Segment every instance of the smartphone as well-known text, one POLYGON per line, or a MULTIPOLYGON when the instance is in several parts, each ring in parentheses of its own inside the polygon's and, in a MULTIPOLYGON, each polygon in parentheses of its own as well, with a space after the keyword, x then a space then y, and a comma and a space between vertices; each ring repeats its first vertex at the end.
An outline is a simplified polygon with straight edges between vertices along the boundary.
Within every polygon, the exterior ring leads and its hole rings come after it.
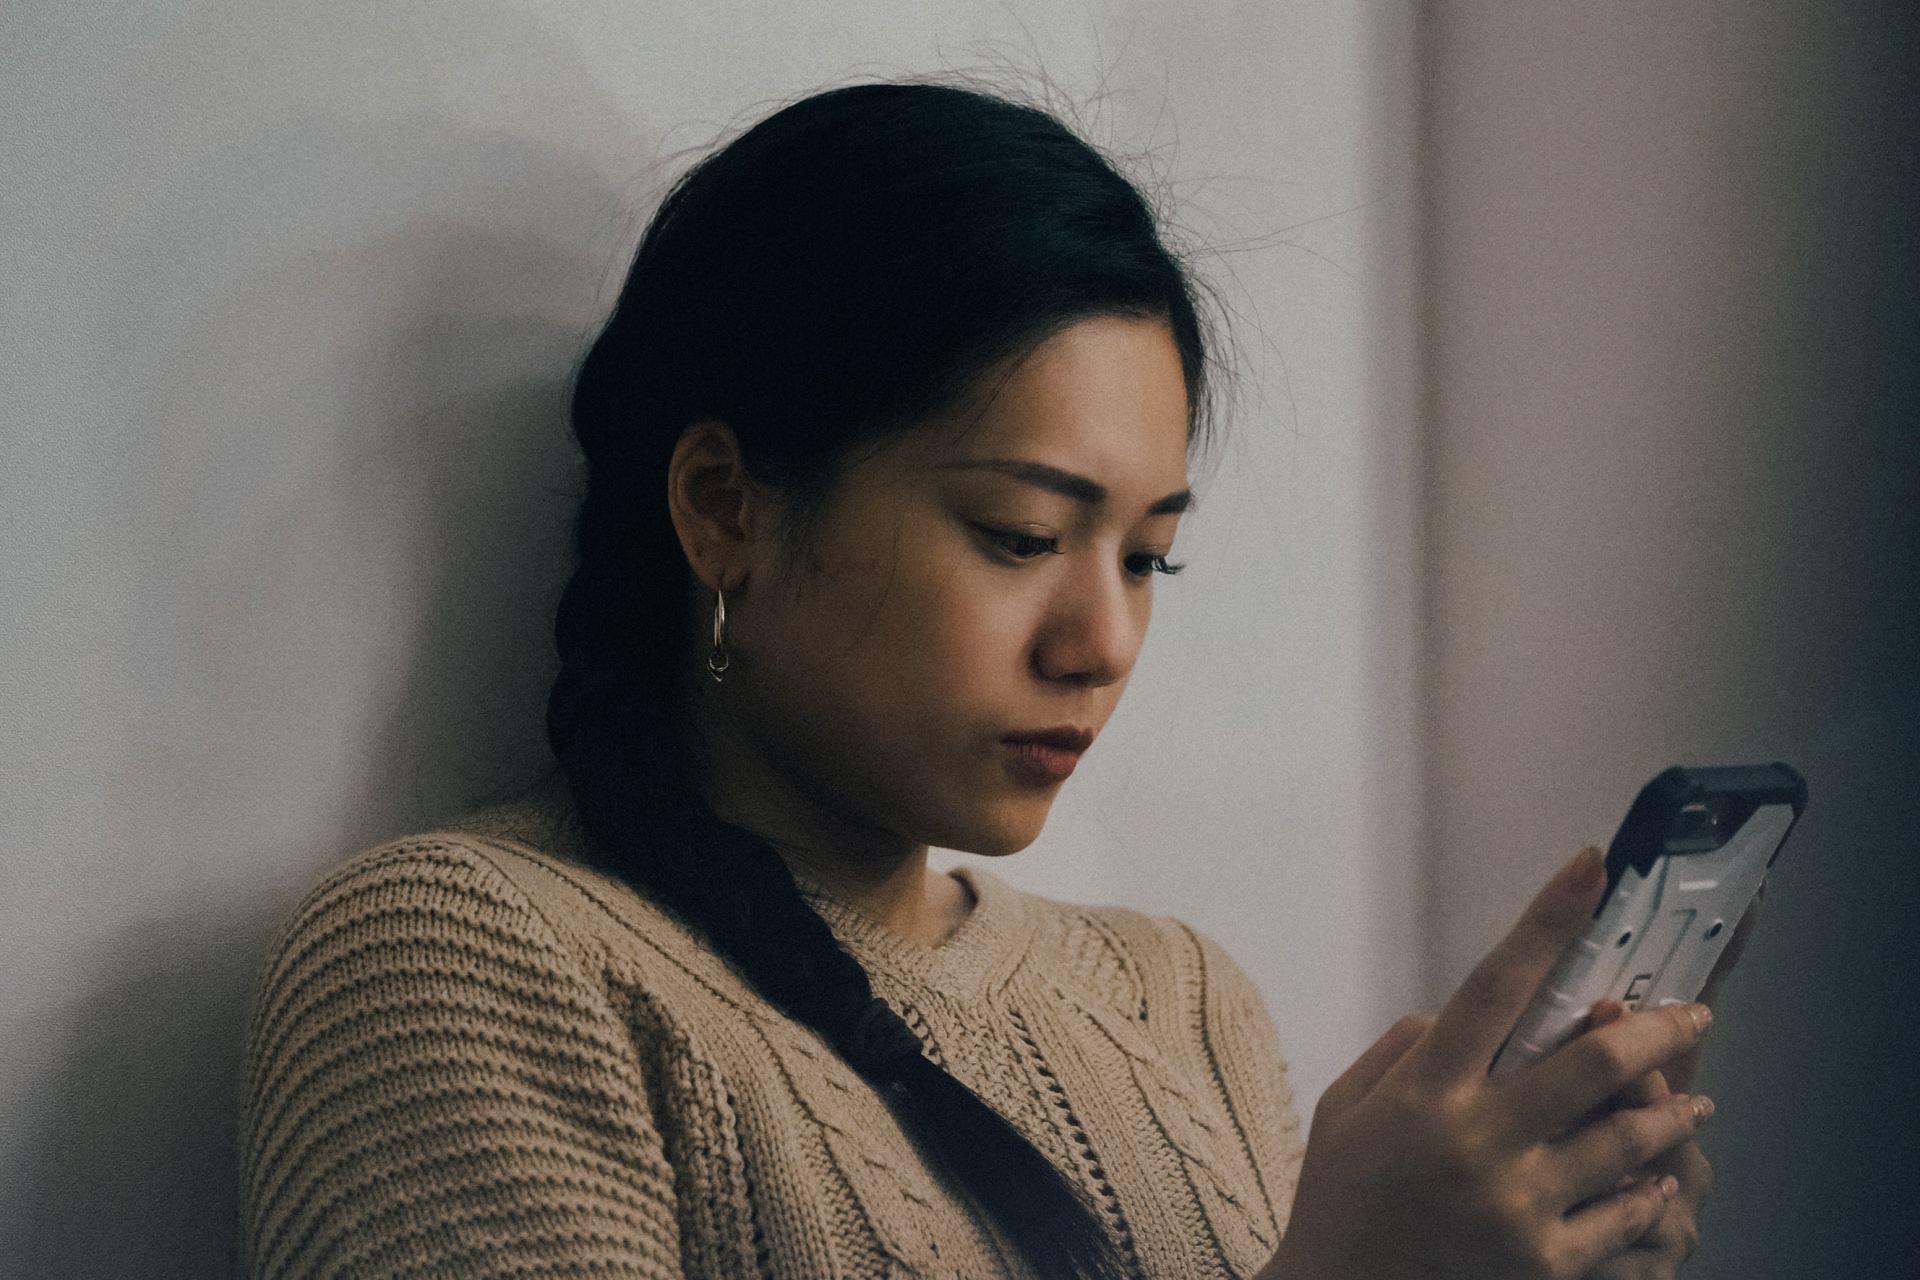
POLYGON ((1807 783, 1790 765, 1776 764, 1666 769, 1641 788, 1613 840, 1606 858, 1607 887, 1586 933, 1563 953, 1490 1063, 1489 1076, 1500 1078, 1554 1051, 1581 1031, 1593 1004, 1610 996, 1635 1010, 1696 999, 1744 912, 1750 905, 1806 804, 1807 783))

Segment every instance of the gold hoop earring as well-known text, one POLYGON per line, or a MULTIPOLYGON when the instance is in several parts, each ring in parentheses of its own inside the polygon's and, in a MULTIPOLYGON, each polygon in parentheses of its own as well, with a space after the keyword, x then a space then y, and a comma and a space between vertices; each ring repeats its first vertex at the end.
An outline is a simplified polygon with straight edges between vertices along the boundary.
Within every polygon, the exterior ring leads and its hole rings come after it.
POLYGON ((712 649, 707 659, 706 670, 716 684, 723 682, 723 674, 730 666, 731 658, 724 648, 723 635, 725 620, 724 595, 717 586, 713 626, 713 638, 712 649))

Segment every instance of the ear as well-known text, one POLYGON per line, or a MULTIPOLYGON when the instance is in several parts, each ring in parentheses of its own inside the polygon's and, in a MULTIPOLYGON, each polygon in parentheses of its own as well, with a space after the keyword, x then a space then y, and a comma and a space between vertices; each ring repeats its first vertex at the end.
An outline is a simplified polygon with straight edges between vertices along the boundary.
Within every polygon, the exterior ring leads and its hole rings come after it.
POLYGON ((677 441, 667 469, 667 495, 670 517, 693 574, 710 590, 720 585, 731 591, 745 581, 769 515, 767 494, 746 471, 734 433, 725 423, 708 418, 688 426, 677 441))

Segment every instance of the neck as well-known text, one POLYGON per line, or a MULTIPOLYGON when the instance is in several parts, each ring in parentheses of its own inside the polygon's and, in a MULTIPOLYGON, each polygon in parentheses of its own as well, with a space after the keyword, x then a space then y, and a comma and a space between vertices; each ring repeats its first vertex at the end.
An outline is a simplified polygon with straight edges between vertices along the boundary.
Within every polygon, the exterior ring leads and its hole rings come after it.
POLYGON ((972 906, 971 896, 963 884, 929 866, 927 843, 915 842, 832 809, 797 788, 787 776, 764 760, 739 735, 712 732, 710 720, 704 755, 710 804, 719 818, 763 837, 797 874, 817 882, 835 896, 891 932, 925 946, 937 946, 953 933, 972 906))
POLYGON ((882 868, 819 857, 814 853, 770 841, 796 873, 823 884, 832 894, 893 933, 930 948, 946 940, 964 916, 966 889, 950 877, 935 871, 929 866, 924 845, 913 855, 882 868))

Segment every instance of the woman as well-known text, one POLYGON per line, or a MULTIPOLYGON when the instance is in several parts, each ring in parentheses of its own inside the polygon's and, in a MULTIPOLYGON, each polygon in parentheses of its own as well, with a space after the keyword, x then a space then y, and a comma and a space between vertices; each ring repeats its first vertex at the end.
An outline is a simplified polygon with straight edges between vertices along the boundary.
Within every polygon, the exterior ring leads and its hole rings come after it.
POLYGON ((1438 1020, 1403 1021, 1334 1085, 1303 1143, 1276 1037, 1255 987, 1212 940, 1171 918, 1041 899, 973 866, 935 875, 928 846, 1007 855, 1035 839, 1064 777, 1112 713, 1140 648, 1187 492, 1187 454, 1205 429, 1207 354, 1192 284, 1135 188, 1048 114, 957 87, 874 84, 823 92, 771 115, 678 181, 647 229, 617 309, 578 372, 572 422, 589 467, 547 721, 557 772, 520 801, 362 853, 319 884, 294 917, 266 967, 251 1033, 243 1151, 248 1260, 259 1276, 468 1274, 1242 1276, 1663 1274, 1685 1249, 1704 1171, 1680 1108, 1647 1074, 1697 1037, 1678 1015, 1627 1015, 1575 1042, 1536 1091, 1470 1092, 1465 1084, 1596 890, 1590 860, 1569 868, 1438 1020), (1689 1193, 1669 1203, 1642 1184, 1654 1158, 1686 1174, 1689 1193))

